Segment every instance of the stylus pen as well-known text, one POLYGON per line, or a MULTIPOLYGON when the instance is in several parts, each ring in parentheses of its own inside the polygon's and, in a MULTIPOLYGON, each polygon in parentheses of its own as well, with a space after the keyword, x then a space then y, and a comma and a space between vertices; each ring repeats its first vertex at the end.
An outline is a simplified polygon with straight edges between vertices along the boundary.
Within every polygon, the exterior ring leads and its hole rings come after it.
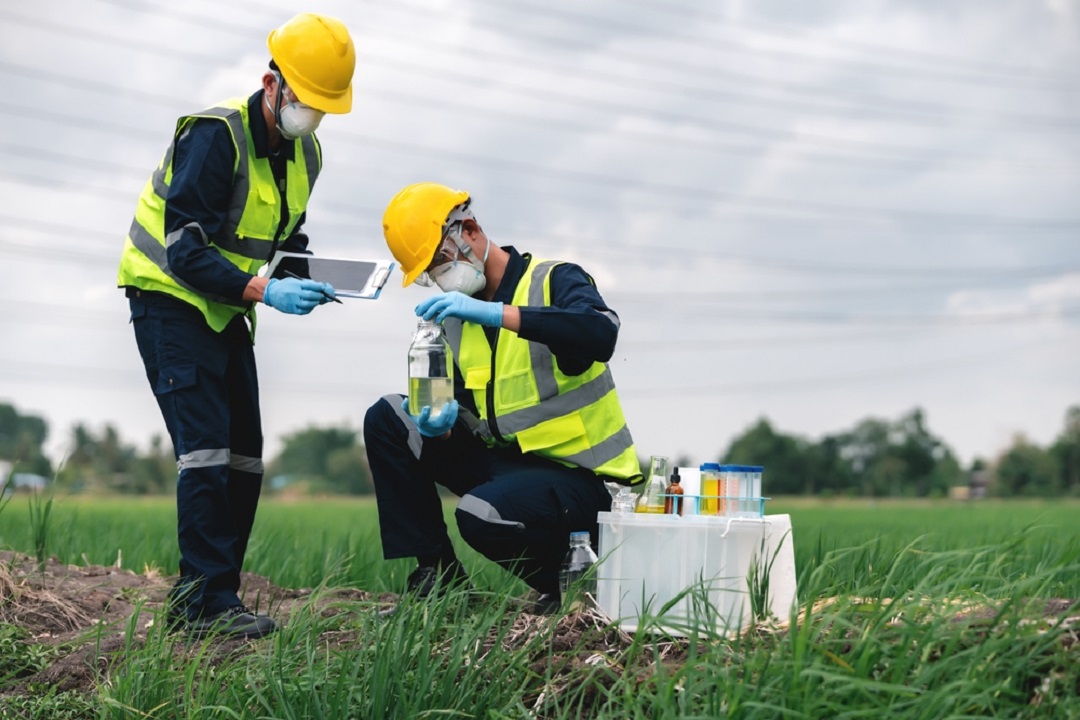
MULTIPOLYGON (((295 273, 288 270, 282 271, 287 275, 293 278, 301 280, 309 279, 311 278, 305 278, 295 273)), ((341 300, 334 296, 332 296, 323 291, 323 295, 328 299, 343 305, 343 303, 341 300)))

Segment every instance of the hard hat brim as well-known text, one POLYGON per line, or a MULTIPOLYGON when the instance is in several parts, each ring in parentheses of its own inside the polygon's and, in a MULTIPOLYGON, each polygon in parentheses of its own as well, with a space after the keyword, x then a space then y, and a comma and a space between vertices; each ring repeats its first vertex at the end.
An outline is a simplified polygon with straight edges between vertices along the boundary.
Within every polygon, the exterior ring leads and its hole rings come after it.
POLYGON ((328 114, 346 114, 351 111, 353 96, 351 83, 344 93, 336 96, 330 96, 313 92, 291 84, 286 75, 285 80, 289 87, 296 95, 299 101, 315 109, 328 114))

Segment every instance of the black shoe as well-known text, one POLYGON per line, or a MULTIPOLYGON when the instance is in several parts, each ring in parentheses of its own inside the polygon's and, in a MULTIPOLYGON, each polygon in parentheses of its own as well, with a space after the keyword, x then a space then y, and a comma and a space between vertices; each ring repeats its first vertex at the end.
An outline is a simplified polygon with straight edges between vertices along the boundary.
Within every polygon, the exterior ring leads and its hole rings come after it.
POLYGON ((541 593, 537 599, 529 606, 528 612, 535 615, 552 615, 557 613, 561 607, 561 593, 556 592, 552 593, 541 593))
POLYGON ((182 611, 170 607, 165 609, 162 621, 165 633, 173 633, 183 630, 187 624, 186 614, 182 611))
POLYGON ((418 566, 408 577, 405 591, 396 605, 378 612, 381 617, 389 617, 396 613, 402 602, 408 602, 407 598, 422 599, 435 594, 441 594, 454 589, 471 589, 467 573, 460 562, 456 561, 441 569, 434 566, 418 566))
POLYGON ((188 622, 188 628, 191 634, 196 637, 203 637, 216 634, 248 638, 260 638, 275 632, 278 628, 277 623, 267 615, 254 613, 243 606, 234 606, 213 615, 202 617, 196 620, 188 622))

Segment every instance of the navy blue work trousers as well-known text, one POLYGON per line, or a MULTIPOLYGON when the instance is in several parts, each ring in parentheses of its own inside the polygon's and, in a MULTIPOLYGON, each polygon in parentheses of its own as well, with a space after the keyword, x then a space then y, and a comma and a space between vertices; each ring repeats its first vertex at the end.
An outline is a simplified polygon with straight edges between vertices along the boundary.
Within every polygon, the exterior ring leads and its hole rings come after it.
POLYGON ((221 333, 213 332, 198 309, 178 301, 130 291, 131 317, 137 344, 145 366, 147 378, 164 418, 177 458, 177 524, 180 555, 179 579, 169 595, 190 620, 242 604, 238 596, 241 570, 255 516, 262 483, 262 437, 257 375, 252 343, 245 318, 238 314, 221 333))
POLYGON ((444 486, 460 498, 454 514, 462 538, 478 552, 518 576, 539 592, 558 591, 558 571, 567 551, 570 531, 588 530, 595 543, 598 528, 597 513, 609 509, 611 497, 601 478, 588 469, 567 467, 547 459, 513 449, 490 449, 459 420, 449 438, 424 438, 401 407, 402 395, 386 395, 367 410, 364 425, 364 438, 377 499, 384 558, 446 556, 452 549, 436 484, 444 486))

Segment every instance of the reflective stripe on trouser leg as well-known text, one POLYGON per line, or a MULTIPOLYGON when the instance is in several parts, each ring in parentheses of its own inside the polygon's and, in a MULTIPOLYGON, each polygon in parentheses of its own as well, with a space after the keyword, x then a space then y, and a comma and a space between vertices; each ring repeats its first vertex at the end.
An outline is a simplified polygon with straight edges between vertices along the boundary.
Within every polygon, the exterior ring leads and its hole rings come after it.
POLYGON ((403 396, 392 394, 381 398, 366 411, 363 426, 364 440, 377 501, 383 554, 386 559, 427 556, 443 556, 452 549, 445 522, 437 485, 441 485, 461 496, 475 485, 488 479, 482 443, 457 424, 449 438, 426 439, 419 435, 414 422, 401 408, 403 396))
POLYGON ((178 303, 162 305, 133 304, 133 326, 150 385, 154 391, 177 456, 177 528, 180 551, 180 579, 170 596, 182 598, 189 617, 218 611, 239 603, 239 579, 238 544, 246 544, 262 475, 229 469, 235 458, 251 469, 261 466, 262 447, 253 352, 244 319, 239 316, 220 333, 213 333, 198 310, 178 303), (242 477, 242 494, 229 490, 234 476, 242 477))
POLYGON ((558 570, 567 548, 569 533, 576 530, 596 531, 596 512, 610 508, 610 496, 600 479, 590 471, 580 468, 571 468, 535 456, 525 455, 501 459, 493 464, 492 479, 470 491, 460 502, 455 514, 462 537, 471 547, 516 575, 540 592, 555 592, 558 587, 558 570))

